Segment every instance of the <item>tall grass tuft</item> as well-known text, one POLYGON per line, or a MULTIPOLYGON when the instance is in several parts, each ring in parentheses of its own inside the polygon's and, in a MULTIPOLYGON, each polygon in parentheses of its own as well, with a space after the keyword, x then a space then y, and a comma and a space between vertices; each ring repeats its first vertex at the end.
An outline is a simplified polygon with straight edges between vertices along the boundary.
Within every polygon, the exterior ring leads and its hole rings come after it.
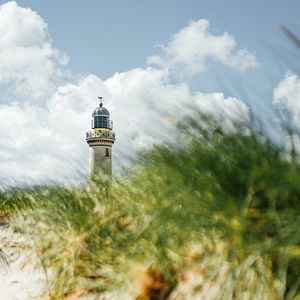
MULTIPOLYGON (((236 125, 235 131, 225 132, 219 125, 206 121, 200 125, 196 117, 187 121, 175 146, 160 145, 140 154, 138 163, 121 178, 101 176, 86 187, 71 188, 55 187, 41 187, 33 189, 14 191, 1 195, 1 208, 23 216, 21 221, 24 232, 35 242, 32 250, 36 252, 47 275, 47 285, 43 296, 52 299, 69 299, 87 295, 109 295, 118 299, 173 299, 300 299, 300 166, 288 156, 286 150, 276 145, 260 131, 236 125)), ((199 116, 203 121, 211 118, 199 116)))

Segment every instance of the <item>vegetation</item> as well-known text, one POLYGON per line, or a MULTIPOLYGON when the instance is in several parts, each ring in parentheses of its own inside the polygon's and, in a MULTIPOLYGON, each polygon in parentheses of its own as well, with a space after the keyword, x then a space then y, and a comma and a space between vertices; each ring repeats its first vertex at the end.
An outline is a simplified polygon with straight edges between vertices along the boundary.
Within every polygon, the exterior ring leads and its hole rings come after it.
POLYGON ((178 146, 158 146, 140 155, 138 163, 121 178, 110 178, 102 176, 91 182, 88 188, 42 187, 6 192, 0 196, 0 211, 8 212, 17 218, 19 226, 33 241, 33 250, 38 256, 48 278, 45 294, 52 299, 74 298, 89 294, 97 296, 110 294, 117 299, 153 300, 158 299, 223 299, 300 299, 300 169, 294 149, 291 157, 284 148, 274 144, 265 135, 254 128, 244 128, 237 125, 236 130, 225 133, 219 126, 208 121, 200 126, 196 119, 186 120, 178 146))

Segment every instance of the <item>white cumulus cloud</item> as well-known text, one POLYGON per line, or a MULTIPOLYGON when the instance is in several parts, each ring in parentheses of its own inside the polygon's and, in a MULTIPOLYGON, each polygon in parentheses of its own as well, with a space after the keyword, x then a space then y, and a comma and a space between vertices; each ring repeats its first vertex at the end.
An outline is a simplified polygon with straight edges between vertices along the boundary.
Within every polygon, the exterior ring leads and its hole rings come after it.
POLYGON ((204 70, 208 59, 212 59, 225 65, 234 68, 245 70, 249 68, 253 68, 258 66, 258 60, 254 54, 245 49, 236 49, 236 42, 233 36, 225 32, 221 35, 213 35, 210 31, 210 22, 204 18, 197 21, 191 21, 187 27, 185 27, 175 34, 172 37, 166 46, 159 45, 162 51, 162 55, 155 55, 148 58, 148 63, 150 64, 173 69, 183 69, 188 73, 193 75, 194 74, 204 70))
POLYGON ((300 79, 297 75, 290 71, 285 74, 285 75, 282 81, 279 82, 278 86, 274 89, 273 98, 273 105, 281 115, 285 122, 287 122, 295 128, 300 129, 300 79))
POLYGON ((53 92, 58 82, 62 80, 66 72, 61 69, 60 65, 66 64, 68 60, 67 57, 54 47, 51 42, 48 31, 48 26, 38 14, 30 9, 18 6, 16 2, 12 1, 0 6, 0 83, 12 83, 18 93, 28 96, 31 100, 40 98, 53 92))
POLYGON ((153 141, 160 143, 167 141, 173 141, 176 136, 176 123, 186 116, 193 114, 195 108, 204 113, 209 113, 217 119, 222 121, 224 126, 232 128, 234 122, 248 120, 249 114, 247 106, 242 102, 235 98, 231 97, 226 98, 222 93, 213 93, 209 94, 201 93, 193 93, 186 83, 171 84, 168 72, 166 70, 151 68, 143 69, 135 69, 125 72, 116 74, 103 83, 107 88, 111 114, 115 121, 115 129, 118 140, 114 148, 116 155, 116 159, 132 158, 137 150, 140 146, 147 146, 153 141))
MULTIPOLYGON (((287 126, 293 130, 292 136, 294 145, 299 154, 300 150, 300 87, 300 78, 295 74, 291 71, 288 71, 280 82, 274 90, 273 95, 273 106, 279 114, 280 120, 284 126, 287 126)), ((286 132, 285 131, 286 137, 285 143, 288 151, 291 149, 291 141, 286 132)))

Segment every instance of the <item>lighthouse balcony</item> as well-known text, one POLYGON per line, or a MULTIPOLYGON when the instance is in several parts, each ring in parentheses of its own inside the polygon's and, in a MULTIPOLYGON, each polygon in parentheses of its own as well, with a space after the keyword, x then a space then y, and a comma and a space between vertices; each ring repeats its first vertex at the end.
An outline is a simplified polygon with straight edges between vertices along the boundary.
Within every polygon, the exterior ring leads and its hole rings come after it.
POLYGON ((115 133, 110 131, 104 132, 95 132, 89 131, 91 132, 86 132, 86 139, 95 138, 99 138, 110 139, 115 140, 115 133))

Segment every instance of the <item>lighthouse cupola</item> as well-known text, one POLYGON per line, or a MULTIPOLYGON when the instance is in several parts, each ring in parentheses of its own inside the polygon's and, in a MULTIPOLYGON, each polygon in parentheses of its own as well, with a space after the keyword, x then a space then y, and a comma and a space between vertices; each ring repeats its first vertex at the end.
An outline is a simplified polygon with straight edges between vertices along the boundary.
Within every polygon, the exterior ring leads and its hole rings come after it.
POLYGON ((112 128, 112 122, 110 122, 110 116, 109 112, 105 107, 104 109, 103 104, 101 100, 99 106, 94 111, 92 115, 92 129, 99 128, 113 129, 112 128))

